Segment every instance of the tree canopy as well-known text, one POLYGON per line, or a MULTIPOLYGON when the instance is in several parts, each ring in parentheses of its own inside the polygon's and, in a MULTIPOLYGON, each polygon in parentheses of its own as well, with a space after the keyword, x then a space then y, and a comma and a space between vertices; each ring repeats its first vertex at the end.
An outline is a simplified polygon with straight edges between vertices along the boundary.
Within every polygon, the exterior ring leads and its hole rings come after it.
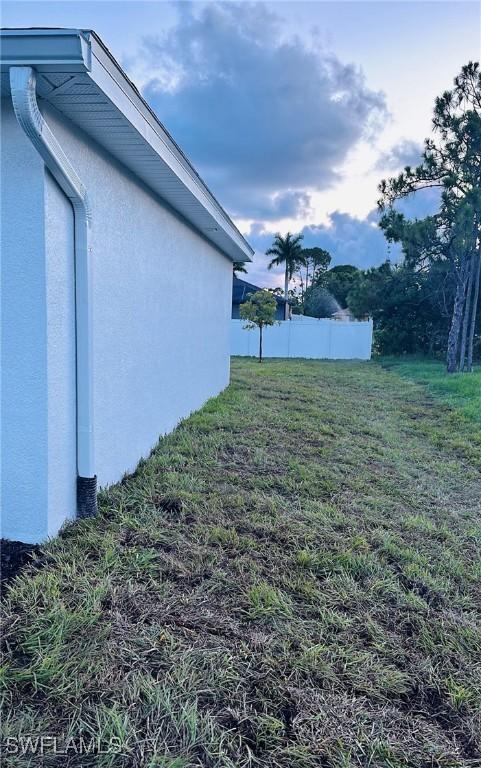
POLYGON ((453 88, 436 99, 432 124, 433 137, 426 139, 421 162, 416 168, 408 166, 396 177, 381 182, 379 207, 383 214, 381 226, 389 240, 401 242, 407 266, 414 270, 429 271, 440 262, 445 263, 445 275, 455 288, 447 344, 447 371, 472 370, 479 303, 479 289, 481 266, 481 76, 479 63, 469 62, 455 79, 453 88), (438 188, 441 192, 439 213, 419 221, 411 222, 395 209, 395 201, 427 188, 438 188))
POLYGON ((360 272, 358 279, 348 295, 348 304, 352 313, 359 319, 368 315, 373 316, 375 348, 378 353, 393 355, 411 353, 421 353, 436 355, 443 353, 446 348, 450 319, 450 310, 454 297, 453 287, 446 272, 446 263, 435 264, 430 270, 416 270, 406 263, 395 265, 387 262, 379 267, 360 272))

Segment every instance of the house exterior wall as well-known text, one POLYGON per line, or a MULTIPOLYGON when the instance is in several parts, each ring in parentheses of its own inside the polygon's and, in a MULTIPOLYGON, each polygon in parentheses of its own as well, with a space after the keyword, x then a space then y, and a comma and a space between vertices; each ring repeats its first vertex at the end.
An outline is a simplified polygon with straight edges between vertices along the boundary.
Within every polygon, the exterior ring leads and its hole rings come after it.
POLYGON ((36 515, 36 508, 47 506, 48 492, 47 481, 48 449, 46 300, 45 293, 46 271, 44 246, 45 234, 43 164, 18 125, 9 101, 2 99, 0 124, 2 153, 0 168, 1 196, 1 441, 2 536, 30 542, 44 538, 47 533, 47 521, 36 515))
MULTIPOLYGON (((86 187, 92 212, 91 239, 93 268, 94 402, 95 463, 99 486, 107 486, 134 469, 140 458, 147 455, 160 437, 228 384, 229 372, 232 263, 159 200, 136 178, 50 106, 43 115, 86 187)), ((12 207, 17 196, 17 226, 22 229, 33 211, 37 226, 30 238, 30 256, 36 242, 35 275, 41 297, 35 319, 26 308, 22 332, 30 335, 34 319, 39 321, 34 330, 38 337, 36 356, 41 356, 43 383, 38 403, 30 406, 38 423, 38 434, 50 449, 50 473, 60 478, 58 488, 40 498, 33 489, 20 515, 16 514, 13 487, 4 495, 5 535, 23 540, 39 540, 55 533, 62 521, 76 513, 72 496, 75 480, 75 419, 72 424, 73 314, 72 212, 67 202, 12 118, 11 107, 6 106, 9 126, 6 136, 9 154, 31 158, 28 184, 4 169, 8 194, 7 206, 12 207), (42 510, 34 538, 17 535, 9 520, 25 516, 34 508, 42 510), (22 203, 31 193, 31 184, 39 189, 26 210, 22 203), (46 419, 46 408, 56 400, 60 405, 46 419), (37 244, 43 227, 43 247, 37 244)), ((15 400, 12 381, 24 375, 20 363, 10 367, 21 331, 14 318, 9 320, 9 348, 5 357, 10 371, 5 403, 9 413, 15 400)), ((33 465, 40 478, 45 478, 48 464, 39 462, 39 454, 32 450, 24 468, 17 469, 24 486, 29 488, 33 465)), ((13 224, 6 239, 7 263, 23 265, 25 247, 20 247, 13 224)), ((16 447, 7 440, 6 475, 16 461, 16 447)), ((8 287, 9 305, 15 305, 14 294, 22 291, 20 280, 8 287)), ((13 413, 7 425, 11 428, 17 421, 13 413)), ((24 389, 29 398, 28 383, 24 389)))

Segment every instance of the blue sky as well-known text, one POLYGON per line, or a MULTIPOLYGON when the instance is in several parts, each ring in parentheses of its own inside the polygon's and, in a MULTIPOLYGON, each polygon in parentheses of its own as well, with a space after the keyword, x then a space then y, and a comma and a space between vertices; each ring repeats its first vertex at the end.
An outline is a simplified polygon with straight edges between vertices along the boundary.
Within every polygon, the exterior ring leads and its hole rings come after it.
MULTIPOLYGON (((419 1, 339 2, 213 3, 175 3, 109 0, 94 2, 28 2, 3 0, 2 26, 65 26, 93 28, 98 32, 223 204, 258 251, 248 275, 263 284, 279 283, 280 276, 266 271, 267 258, 263 254, 275 231, 304 231, 306 245, 321 245, 332 252, 334 263, 351 263, 364 267, 378 264, 388 256, 396 258, 376 226, 375 207, 379 180, 415 160, 425 137, 429 134, 432 108, 436 95, 449 88, 455 75, 469 59, 479 60, 481 49, 481 5, 477 2, 419 1)), ((408 204, 409 213, 422 215, 436 203, 426 198, 408 204)))

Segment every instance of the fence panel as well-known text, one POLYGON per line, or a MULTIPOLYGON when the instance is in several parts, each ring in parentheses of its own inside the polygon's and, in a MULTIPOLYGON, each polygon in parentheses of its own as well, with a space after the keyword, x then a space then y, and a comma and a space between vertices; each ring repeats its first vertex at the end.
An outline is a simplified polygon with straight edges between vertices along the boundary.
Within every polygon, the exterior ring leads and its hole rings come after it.
MULTIPOLYGON (((369 360, 371 356, 373 321, 343 321, 327 319, 318 319, 295 315, 292 320, 284 321, 277 325, 264 329, 264 357, 331 359, 354 359, 369 360)), ((258 329, 251 331, 244 328, 245 321, 235 319, 231 321, 231 354, 239 356, 254 356, 258 355, 259 337, 258 329)))

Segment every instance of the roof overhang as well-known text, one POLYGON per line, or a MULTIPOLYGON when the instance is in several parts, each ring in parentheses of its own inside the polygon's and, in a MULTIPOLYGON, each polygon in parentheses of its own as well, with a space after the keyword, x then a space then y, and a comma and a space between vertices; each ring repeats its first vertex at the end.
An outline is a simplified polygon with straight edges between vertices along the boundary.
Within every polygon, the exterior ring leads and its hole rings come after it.
POLYGON ((89 30, 67 29, 7 29, 0 32, 1 96, 9 94, 8 70, 12 66, 32 66, 36 69, 39 104, 47 103, 64 115, 109 152, 232 261, 250 261, 253 251, 186 157, 96 34, 89 30))
MULTIPOLYGON (((234 275, 233 278, 233 302, 236 303, 237 299, 244 301, 245 296, 249 293, 253 293, 259 291, 270 291, 271 289, 257 286, 234 275), (237 296, 239 289, 242 289, 242 297, 237 296)), ((273 293, 276 303, 280 305, 290 304, 293 302, 289 299, 286 299, 282 296, 273 293)))

